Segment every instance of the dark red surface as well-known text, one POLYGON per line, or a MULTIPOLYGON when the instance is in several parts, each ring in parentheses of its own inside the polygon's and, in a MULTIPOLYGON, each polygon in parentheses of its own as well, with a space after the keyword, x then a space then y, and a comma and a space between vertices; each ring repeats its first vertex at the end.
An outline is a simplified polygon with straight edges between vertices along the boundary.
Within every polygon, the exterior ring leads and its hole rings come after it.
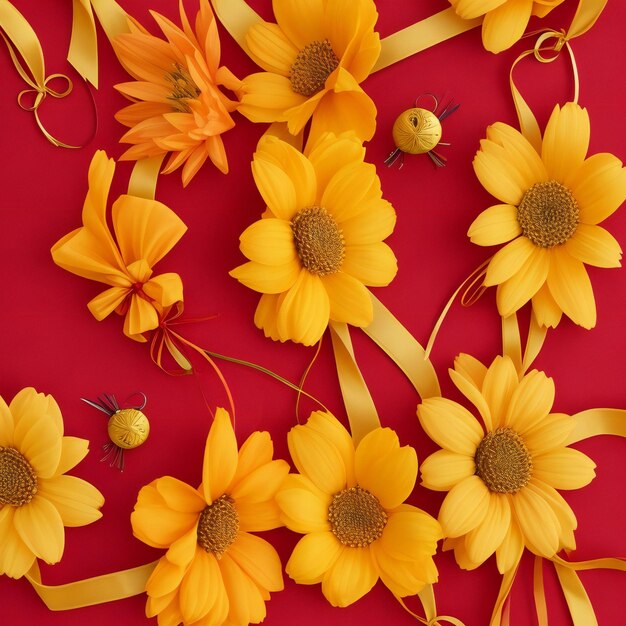
MULTIPOLYGON (((225 394, 207 370, 198 377, 174 378, 164 374, 151 363, 147 348, 124 337, 119 316, 96 323, 85 305, 102 287, 61 270, 52 263, 49 248, 58 238, 80 225, 80 213, 87 186, 87 169, 95 148, 117 158, 124 149, 117 142, 124 130, 112 117, 126 102, 111 86, 126 79, 103 33, 99 31, 100 89, 93 92, 98 122, 96 137, 80 150, 55 149, 37 130, 32 116, 16 107, 15 96, 23 87, 4 50, 0 51, 0 144, 3 154, 0 212, 0 274, 3 288, 0 312, 0 392, 7 401, 25 385, 53 395, 61 405, 67 434, 89 438, 92 452, 74 473, 94 483, 105 495, 104 518, 91 526, 66 530, 66 550, 61 564, 41 567, 45 583, 57 584, 139 565, 161 555, 132 537, 129 518, 139 488, 156 477, 168 474, 194 484, 199 482, 203 448, 210 421, 204 398, 213 406, 226 404, 225 394), (128 454, 124 474, 99 462, 101 445, 106 439, 106 418, 79 400, 108 390, 122 399, 139 390, 146 393, 152 430, 148 444, 128 454)), ((399 213, 396 231, 388 240, 399 260, 399 274, 390 287, 375 292, 417 338, 424 343, 449 294, 490 253, 469 243, 465 232, 476 215, 493 202, 472 173, 471 160, 488 123, 516 121, 508 86, 508 69, 526 42, 497 57, 483 51, 477 29, 373 75, 363 85, 378 106, 378 131, 368 146, 367 159, 377 165, 384 193, 399 213), (395 117, 424 91, 450 96, 463 106, 443 124, 449 166, 437 171, 426 157, 408 158, 402 171, 381 164, 392 147, 390 132, 395 117)), ((217 316, 183 330, 188 338, 212 350, 254 361, 297 381, 312 357, 312 349, 267 341, 252 322, 258 296, 229 278, 227 271, 243 261, 237 245, 239 235, 264 209, 250 174, 250 158, 264 127, 236 116, 237 127, 224 136, 232 173, 225 177, 208 164, 184 191, 178 173, 160 178, 156 197, 177 212, 190 228, 179 244, 159 265, 159 271, 176 271, 184 278, 186 317, 217 316)), ((549 337, 536 363, 556 380, 556 410, 573 413, 586 408, 624 406, 626 287, 625 270, 590 270, 599 312, 597 328, 588 332, 565 321, 549 337)), ((626 127, 623 121, 625 59, 622 28, 626 20, 626 3, 611 0, 593 30, 573 43, 581 79, 581 104, 589 109, 592 131, 591 152, 610 152, 626 158, 626 127)), ((598 463, 597 480, 581 491, 564 493, 578 517, 576 559, 626 555, 623 440, 601 437, 577 445, 598 463)), ((75 93, 63 101, 47 101, 40 112, 50 131, 69 143, 84 141, 91 131, 95 111, 85 86, 65 60, 71 27, 71 3, 64 0, 34 3, 15 1, 40 36, 49 73, 66 72, 76 83, 75 93)), ((297 586, 286 577, 284 592, 272 595, 266 622, 273 625, 362 624, 415 624, 380 582, 365 598, 343 611, 329 606, 318 587, 297 586)), ((278 456, 287 459, 286 432, 296 423, 293 392, 261 374, 235 365, 222 365, 237 407, 236 429, 240 442, 253 430, 270 429, 278 456)), ((353 333, 357 355, 384 423, 396 429, 402 442, 416 447, 420 460, 435 449, 415 419, 416 395, 399 370, 358 331, 353 333)), ((17 581, 0 579, 1 623, 20 625, 145 624, 143 596, 65 613, 48 612, 25 579, 17 581)), ((488 362, 500 351, 500 327, 492 289, 469 310, 455 304, 445 322, 432 356, 446 393, 454 394, 446 372, 456 354, 464 350, 488 362)), ((476 572, 461 572, 448 552, 436 556, 441 582, 435 587, 440 613, 457 616, 468 626, 486 626, 500 583, 493 558, 476 572)), ((543 126, 555 104, 572 98, 571 74, 565 56, 548 67, 528 60, 519 69, 518 80, 543 126)), ((593 570, 581 574, 601 625, 622 623, 624 574, 593 570)), ((381 0, 379 28, 382 37, 448 6, 446 1, 381 0)), ((307 389, 344 418, 328 339, 308 379, 307 389)), ((532 562, 525 558, 512 595, 512 623, 517 626, 535 625, 532 601, 532 562)), ((119 0, 123 7, 152 29, 149 7, 177 20, 177 3, 170 0, 119 0)), ((551 626, 571 623, 553 571, 545 572, 551 626)), ((223 63, 242 76, 255 69, 252 63, 222 29, 223 63)), ((299 536, 283 529, 265 534, 286 561, 299 536)), ((436 515, 443 496, 417 486, 409 501, 436 515)), ((558 28, 567 26, 577 2, 568 0, 542 23, 558 28)), ((626 215, 624 207, 604 224, 626 246, 626 215)), ((125 190, 131 165, 118 165, 113 197, 125 190)), ((258 0, 254 6, 270 18, 270 1, 258 0)), ((190 14, 196 11, 195 1, 185 0, 190 14)))

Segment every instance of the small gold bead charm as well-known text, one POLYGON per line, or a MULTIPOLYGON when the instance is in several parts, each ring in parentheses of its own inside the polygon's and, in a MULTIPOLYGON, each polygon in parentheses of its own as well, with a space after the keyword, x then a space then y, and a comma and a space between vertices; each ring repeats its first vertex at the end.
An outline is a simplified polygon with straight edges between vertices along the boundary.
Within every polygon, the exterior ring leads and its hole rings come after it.
POLYGON ((440 121, 433 112, 422 108, 412 108, 403 112, 396 120, 393 126, 392 134, 396 147, 405 153, 414 154, 425 154, 437 146, 442 136, 442 129, 440 121))
POLYGON ((110 417, 108 424, 108 433, 109 437, 114 444, 124 449, 132 449, 140 446, 147 440, 150 430, 150 425, 146 416, 140 410, 129 408, 119 410, 110 417))

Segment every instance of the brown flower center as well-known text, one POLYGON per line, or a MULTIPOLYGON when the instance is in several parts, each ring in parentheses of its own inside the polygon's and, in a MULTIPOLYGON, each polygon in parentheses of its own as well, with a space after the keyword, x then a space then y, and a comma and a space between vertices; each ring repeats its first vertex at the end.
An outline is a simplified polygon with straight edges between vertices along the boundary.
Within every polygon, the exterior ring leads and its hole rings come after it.
POLYGON ((200 516, 197 533, 197 543, 206 551, 212 553, 219 559, 236 538, 239 528, 239 518, 234 504, 234 500, 227 495, 223 495, 203 510, 200 516))
POLYGON ((0 505, 10 505, 18 507, 29 503, 33 498, 37 492, 37 477, 32 467, 23 455, 14 448, 4 447, 0 447, 0 505))
POLYGON ((180 112, 190 112, 190 108, 186 100, 196 98, 201 92, 191 77, 187 69, 178 63, 175 63, 172 71, 165 77, 171 88, 171 95, 166 98, 171 101, 173 109, 180 112))
POLYGON ((483 481, 490 491, 498 493, 515 493, 528 484, 531 476, 532 464, 531 457, 523 440, 518 433, 510 428, 506 427, 496 429, 485 436, 477 448, 475 456, 476 473, 483 481))
POLYGON ((537 183, 526 191, 518 208, 517 218, 523 233, 531 242, 540 247, 549 248, 565 243, 575 232, 579 222, 579 208, 575 198, 569 189, 561 184, 553 181, 537 183))
POLYGON ((303 266, 310 272, 317 275, 327 275, 337 272, 341 267, 344 257, 344 241, 342 232, 334 219, 325 208, 314 206, 302 209, 293 218, 291 224, 296 250, 303 266))
POLYGON ((351 547, 365 547, 369 545, 380 537, 387 522, 387 515, 377 498, 365 489, 355 486, 344 490, 334 495, 328 510, 328 518, 333 533, 342 544, 351 547))
POLYGON ((339 65, 339 60, 333 50, 330 41, 327 39, 323 41, 314 41, 300 50, 290 70, 290 78, 293 91, 308 98, 322 90, 328 77, 339 65))

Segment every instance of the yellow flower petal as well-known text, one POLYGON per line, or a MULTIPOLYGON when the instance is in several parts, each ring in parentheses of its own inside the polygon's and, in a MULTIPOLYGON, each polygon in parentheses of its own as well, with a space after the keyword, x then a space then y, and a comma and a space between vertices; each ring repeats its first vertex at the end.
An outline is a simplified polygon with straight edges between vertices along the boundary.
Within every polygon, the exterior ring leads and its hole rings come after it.
POLYGON ((14 526, 23 542, 37 557, 42 559, 49 564, 57 563, 63 554, 65 541, 63 523, 59 513, 53 504, 40 495, 37 495, 27 504, 17 508, 14 514, 14 526))
POLYGON ((365 489, 374 495, 385 509, 394 509, 405 501, 413 490, 417 476, 417 457, 414 449, 408 446, 399 447, 397 435, 390 428, 377 428, 366 435, 359 444, 356 450, 355 459, 356 478, 358 485, 365 489))
POLYGON ((222 495, 230 483, 236 471, 238 459, 238 451, 236 439, 229 414, 223 408, 218 408, 207 438, 204 457, 202 480, 205 499, 209 505, 222 495))
POLYGON ((100 321, 104 319, 119 307, 131 294, 130 287, 112 287, 102 292, 89 301, 87 305, 89 310, 96 320, 100 321))
POLYGON ((14 420, 12 414, 3 398, 0 395, 0 447, 13 447, 14 425, 14 420))
POLYGON ((273 499, 283 480, 289 471, 289 466, 284 460, 274 460, 259 467, 243 478, 232 488, 230 494, 236 501, 249 502, 258 502, 269 501, 273 499))
POLYGON ((517 565, 522 555, 524 548, 524 544, 522 535, 517 523, 512 517, 509 528, 502 542, 496 550, 496 559, 499 572, 503 574, 517 565))
POLYGON ((556 105, 547 124, 544 134, 542 146, 542 159, 546 166, 550 178, 562 183, 566 181, 571 173, 581 166, 588 150, 590 134, 590 125, 587 110, 572 102, 568 102, 561 108, 556 105))
POLYGON ((328 440, 321 433, 306 426, 295 426, 288 434, 288 443, 290 454, 299 472, 309 479, 322 491, 327 494, 335 494, 347 486, 347 472, 342 454, 333 442, 328 440))
POLYGON ((265 265, 252 261, 245 263, 230 271, 228 274, 252 290, 265 294, 279 294, 285 292, 293 287, 302 271, 301 267, 298 261, 294 260, 281 265, 265 265))
POLYGON ((340 553, 345 549, 332 532, 314 532, 304 536, 296 545, 285 568, 288 575, 299 584, 312 584, 319 583, 336 561, 340 553))
POLYGON ((323 191, 337 171, 337 164, 347 165, 353 163, 362 162, 365 155, 365 150, 362 144, 353 133, 340 136, 330 133, 326 133, 313 142, 310 138, 306 145, 305 154, 308 150, 308 157, 315 170, 319 192, 323 191))
POLYGON ((198 491, 187 484, 175 478, 169 476, 165 476, 158 479, 153 483, 159 495, 163 498, 164 504, 172 510, 187 513, 199 513, 205 508, 206 503, 198 491))
POLYGON ((158 314, 153 304, 133 293, 130 300, 130 306, 125 318, 123 332, 131 338, 158 327, 159 323, 159 319, 158 314))
POLYGON ((185 534, 173 541, 166 554, 167 559, 172 563, 186 569, 191 563, 198 551, 202 549, 198 543, 197 525, 193 525, 185 534))
POLYGON ((162 203, 134 196, 122 195, 112 205, 112 219, 116 236, 123 258, 127 265, 144 258, 151 267, 164 257, 176 244, 186 231, 187 227, 175 213, 162 203))
POLYGON ((235 624, 241 624, 258 623, 264 620, 266 613, 266 606, 260 590, 254 583, 228 555, 224 554, 219 564, 228 598, 228 621, 235 624))
POLYGON ((489 506, 482 522, 466 536, 465 542, 470 560, 476 563, 482 563, 493 554, 503 541, 510 526, 511 512, 509 503, 506 495, 491 493, 489 499, 489 506))
POLYGON ((53 504, 60 514, 64 526, 74 527, 89 524, 101 518, 102 514, 99 510, 105 502, 101 493, 89 483, 77 477, 64 475, 60 475, 50 479, 39 479, 38 484, 38 494, 53 504))
POLYGON ((458 15, 464 19, 473 19, 483 15, 489 11, 491 11, 506 2, 508 0, 450 0, 451 3, 458 15))
POLYGON ((537 319, 538 325, 556 328, 560 321, 562 316, 562 311, 552 296, 546 282, 539 290, 532 299, 533 312, 537 319))
POLYGON ((254 123, 281 122, 286 121, 285 111, 289 110, 305 102, 305 97, 293 91, 289 78, 275 73, 264 73, 249 74, 242 82, 242 90, 243 94, 237 110, 254 123))
POLYGON ((454 368, 458 373, 462 375, 478 389, 482 389, 483 382, 487 371, 487 367, 477 359, 469 354, 461 353, 454 360, 454 368))
POLYGON ((573 257, 584 263, 598 267, 603 267, 608 268, 621 266, 620 260, 622 256, 622 251, 620 245, 610 233, 600 226, 580 223, 575 233, 564 245, 565 250, 573 257))
POLYGON ((533 370, 524 377, 517 388, 513 392, 503 424, 513 429, 523 435, 545 420, 553 405, 555 394, 555 388, 553 379, 548 377, 542 372, 533 370))
POLYGON ((448 491, 461 481, 475 473, 475 465, 473 457, 457 453, 442 449, 435 452, 425 459, 421 465, 421 469, 422 485, 429 489, 439 491, 448 491))
POLYGON ((146 583, 146 591, 149 596, 156 597, 166 596, 175 591, 177 592, 185 571, 185 569, 169 562, 166 557, 160 558, 146 583))
POLYGON ((440 510, 439 519, 445 535, 451 537, 458 537, 465 534, 478 526, 486 516, 491 495, 484 483, 478 476, 473 475, 454 486, 446 496, 440 510))
POLYGON ((260 532, 270 530, 284 526, 284 524, 280 517, 280 510, 275 501, 257 503, 247 502, 238 502, 236 506, 239 519, 239 525, 240 531, 260 532))
POLYGON ((183 288, 182 281, 179 275, 175 273, 166 273, 153 277, 147 282, 143 284, 143 290, 144 294, 162 306, 167 307, 179 302, 183 301, 183 288))
POLYGON ((568 550, 572 550, 576 548, 576 544, 574 536, 574 531, 577 527, 577 520, 570 506, 560 494, 551 486, 533 477, 527 488, 542 497, 550 505, 556 516, 560 525, 559 540, 562 548, 568 550))
POLYGON ((405 505, 404 509, 390 514, 380 540, 376 542, 384 552, 392 558, 408 561, 413 561, 412 568, 416 575, 422 580, 426 580, 430 568, 427 564, 429 557, 435 554, 438 541, 443 537, 440 524, 431 516, 416 507, 405 505))
POLYGON ((322 582, 322 592, 332 606, 345 607, 358 600, 371 590, 378 578, 377 569, 369 548, 344 548, 330 569, 324 576, 322 582))
POLYGON ((522 233, 521 228, 517 220, 517 208, 509 204, 500 204, 492 206, 481 213, 470 226, 467 234, 471 241, 476 244, 482 246, 489 246, 496 245, 508 242, 522 233))
POLYGON ((548 250, 541 248, 536 248, 529 258, 519 270, 507 280, 499 285, 497 289, 497 303, 499 312, 503 317, 507 317, 517 311, 533 297, 545 283, 548 275, 551 257, 548 250))
MULTIPOLYGON (((284 112, 284 116, 289 131, 292 135, 296 135, 302 132, 305 126, 315 112, 320 102, 324 100, 328 93, 327 89, 325 88, 309 97, 302 102, 284 112)), ((327 130, 334 130, 333 127, 327 130)))
POLYGON ((547 452, 563 445, 573 430, 576 424, 576 419, 566 414, 558 413, 551 413, 543 420, 537 423, 535 427, 528 429, 524 432, 524 443, 533 457, 547 452))
POLYGON ((577 324, 588 329, 595 327, 597 317, 595 300, 590 280, 583 263, 575 259, 564 251, 560 253, 555 253, 551 255, 550 267, 547 279, 547 285, 555 301, 565 314, 577 324))
POLYGON ((361 210, 361 202, 368 197, 368 193, 377 180, 376 169, 372 164, 358 162, 341 167, 328 183, 322 194, 320 204, 328 210, 339 224, 359 214, 361 210))
POLYGON ((579 205, 581 222, 588 224, 598 224, 615 212, 626 198, 626 169, 622 167, 622 162, 611 154, 599 153, 590 157, 576 170, 570 174, 567 185, 572 191, 579 205))
POLYGON ((560 524, 551 506, 539 495, 532 490, 523 487, 512 499, 515 517, 519 524, 520 529, 527 547, 536 554, 549 558, 555 554, 559 546, 559 536, 560 524))
POLYGON ((289 221, 298 210, 302 208, 297 203, 297 196, 294 184, 284 170, 268 160, 254 158, 252 165, 253 177, 260 193, 267 205, 274 215, 281 219, 289 221))
POLYGON ((461 454, 473 456, 479 444, 484 437, 484 433, 478 421, 463 406, 445 398, 434 397, 424 400, 418 407, 418 416, 422 427, 431 439, 443 448, 461 454))
POLYGON ((370 0, 337 0, 326 4, 324 18, 324 27, 332 44, 336 55, 341 59, 344 66, 350 67, 353 58, 357 51, 353 49, 355 42, 359 42, 369 32, 373 31, 378 16, 374 2, 370 0))
POLYGON ((390 247, 383 242, 370 244, 345 246, 345 256, 342 266, 342 271, 356 278, 366 285, 377 287, 387 286, 396 276, 398 267, 396 258, 390 247))
POLYGON ((230 487, 234 486, 242 479, 261 466, 272 461, 273 455, 273 443, 270 434, 265 431, 255 431, 247 438, 241 446, 238 453, 238 466, 230 487))
POLYGON ((320 277, 303 270, 292 287, 286 293, 280 304, 276 321, 278 333, 282 340, 290 339, 295 342, 307 345, 313 345, 320 339, 328 324, 330 313, 329 299, 320 277))
POLYGON ((578 489, 590 483, 595 476, 595 464, 591 459, 581 452, 572 448, 562 447, 533 457, 533 476, 557 489, 578 489))
POLYGON ((245 532, 240 532, 235 541, 228 549, 228 554, 242 570, 249 577, 261 588, 271 592, 283 590, 282 567, 278 554, 271 544, 259 537, 245 532))
POLYGON ((330 319, 339 322, 344 322, 354 326, 363 327, 369 325, 373 318, 373 307, 370 293, 362 283, 348 274, 340 272, 322 277, 322 281, 329 298, 330 308, 330 319))
POLYGON ((498 53, 509 48, 521 38, 529 21, 533 5, 533 0, 508 0, 495 8, 487 12, 483 21, 482 32, 482 38, 485 49, 494 53, 498 53))
POLYGON ((293 233, 290 224, 286 220, 268 218, 259 220, 248 227, 240 236, 240 249, 245 256, 252 261, 265 265, 277 266, 289 264, 297 259, 297 255, 294 243, 293 233))
POLYGON ((317 185, 314 168, 309 160, 297 149, 286 141, 271 135, 264 135, 260 140, 255 153, 255 159, 261 159, 272 163, 284 171, 293 184, 296 196, 296 206, 300 209, 314 205, 317 197, 317 185))
POLYGON ((279 26, 291 42, 300 49, 314 41, 323 41, 328 35, 323 31, 325 3, 321 0, 274 0, 272 4, 275 16, 279 26))
POLYGON ((256 63, 266 71, 288 76, 298 53, 298 48, 292 44, 277 24, 261 22, 252 26, 246 33, 246 42, 250 56, 256 63))
POLYGON ((346 469, 346 482, 347 486, 354 486, 355 482, 354 473, 354 460, 355 456, 354 443, 350 434, 346 428, 330 413, 323 411, 313 411, 307 421, 306 427, 317 432, 334 445, 341 455, 346 469))
POLYGON ((32 421, 28 417, 23 417, 17 422, 14 433, 14 443, 18 451, 26 458, 38 477, 49 478, 55 474, 61 457, 62 437, 55 422, 44 413, 36 416, 32 421))
POLYGON ((448 369, 452 381, 459 390, 478 410, 483 420, 485 427, 489 430, 492 424, 491 413, 488 404, 480 390, 473 382, 455 370, 448 369))
POLYGON ((523 186, 523 181, 520 176, 506 157, 506 151, 500 146, 489 140, 481 140, 481 148, 473 159, 473 166, 476 176, 487 191, 503 203, 518 206, 526 190, 523 186))
POLYGON ((490 414, 492 419, 491 430, 503 425, 511 397, 518 385, 519 381, 517 372, 511 358, 498 356, 493 362, 488 370, 483 383, 482 392, 490 409, 490 414))
POLYGON ((485 286, 491 286, 501 284, 513 276, 522 269, 537 249, 527 237, 521 236, 504 246, 496 253, 489 263, 484 281, 485 286))
POLYGON ((396 214, 394 208, 388 201, 380 199, 373 199, 362 204, 360 212, 355 216, 341 222, 340 226, 347 245, 354 245, 375 243, 383 240, 392 233, 396 222, 396 214))
POLYGON ((0 550, 0 574, 5 574, 12 578, 20 578, 26 574, 35 560, 35 555, 21 539, 13 523, 14 513, 17 509, 11 506, 3 506, 0 510, 0 542, 2 546, 2 550, 0 550))
POLYGON ((327 92, 316 106, 311 125, 310 136, 316 138, 329 131, 338 133, 353 131, 360 140, 368 141, 373 137, 376 127, 376 118, 377 110, 373 101, 360 87, 353 76, 341 67, 336 70, 338 77, 333 91, 327 92))
POLYGON ((180 608, 185 623, 195 622, 209 613, 215 604, 221 579, 220 569, 213 554, 210 554, 198 546, 195 556, 182 581, 180 589, 180 608))
POLYGON ((16 430, 18 425, 22 433, 27 431, 34 423, 44 416, 54 424, 60 435, 63 435, 63 422, 61 413, 57 403, 51 395, 39 393, 32 387, 28 387, 19 391, 12 400, 9 405, 9 410, 12 414, 16 430), (19 426, 24 421, 25 423, 19 426))
POLYGON ((256 309, 254 319, 255 326, 264 331, 264 335, 276 341, 280 340, 285 341, 279 335, 277 327, 277 318, 279 306, 282 296, 275 294, 262 294, 256 309))

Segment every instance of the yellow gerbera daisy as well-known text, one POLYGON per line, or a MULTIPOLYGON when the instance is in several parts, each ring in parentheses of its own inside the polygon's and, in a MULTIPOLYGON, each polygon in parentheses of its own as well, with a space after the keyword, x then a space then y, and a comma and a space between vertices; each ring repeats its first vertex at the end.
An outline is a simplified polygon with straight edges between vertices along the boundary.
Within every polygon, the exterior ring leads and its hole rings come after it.
POLYGON ((620 267, 621 248, 611 234, 597 224, 612 214, 626 198, 626 170, 615 156, 603 152, 585 159, 589 143, 590 129, 587 111, 572 102, 562 107, 556 106, 547 124, 540 156, 519 132, 506 124, 498 123, 490 126, 473 163, 476 175, 486 190, 502 202, 483 211, 471 225, 468 234, 472 242, 482 246, 509 243, 496 253, 489 263, 484 285, 497 285, 497 303, 501 316, 509 316, 530 300, 540 325, 555 327, 564 313, 579 325, 589 329, 596 324, 596 309, 592 287, 584 263, 599 267, 620 267))
POLYGON ((331 319, 362 327, 371 323, 373 314, 370 294, 365 286, 383 286, 389 284, 397 272, 396 257, 383 240, 392 233, 395 223, 395 212, 390 203, 383 199, 375 166, 363 162, 364 150, 360 141, 352 134, 337 136, 327 133, 305 151, 305 155, 277 137, 267 136, 262 138, 255 153, 252 168, 256 184, 268 208, 262 219, 249 226, 240 237, 240 250, 251 261, 231 271, 231 275, 250 288, 263 294, 255 315, 255 323, 268 336, 282 341, 291 340, 310 346, 318 341, 331 319))
POLYGON ((135 103, 117 112, 116 119, 130 129, 119 141, 134 144, 119 158, 123 160, 135 160, 172 152, 164 172, 169 173, 183 165, 182 180, 185 187, 208 158, 224 173, 228 173, 228 163, 221 135, 235 125, 230 115, 237 105, 220 91, 219 85, 235 90, 240 83, 226 67, 220 65, 220 45, 216 22, 208 0, 199 0, 200 6, 193 31, 180 1, 181 29, 160 14, 151 12, 167 40, 153 36, 136 22, 129 21, 130 32, 119 35, 112 43, 121 63, 136 80, 116 85, 116 89, 135 103))
POLYGON ((173 272, 153 276, 153 266, 170 251, 186 231, 187 227, 171 209, 159 202, 124 194, 113 203, 112 216, 115 238, 111 234, 107 221, 107 199, 115 169, 115 160, 107 158, 105 151, 97 151, 91 162, 88 175, 89 188, 82 211, 83 226, 71 232, 58 241, 51 250, 54 263, 74 274, 112 286, 88 302, 88 307, 96 319, 102 320, 114 311, 125 316, 124 333, 136 341, 146 341, 143 333, 158 327, 160 314, 166 308, 183 301, 183 286, 179 275, 173 272))
POLYGON ((324 131, 342 132, 353 129, 361 140, 371 139, 375 129, 376 106, 359 85, 370 73, 380 53, 379 35, 374 30, 378 15, 373 0, 273 0, 273 8, 277 23, 263 22, 252 27, 245 38, 252 57, 265 72, 250 75, 243 80, 241 103, 237 110, 254 122, 285 121, 291 134, 297 134, 313 115, 311 134, 317 135, 324 131))
POLYGON ((13 578, 19 578, 26 574, 38 557, 51 565, 60 561, 64 550, 64 526, 73 527, 83 526, 98 520, 102 515, 99 510, 105 501, 102 494, 94 487, 82 479, 65 474, 84 458, 88 451, 88 440, 65 436, 62 416, 59 408, 52 396, 38 393, 32 388, 25 388, 14 397, 9 406, 0 396, 0 547, 0 575, 5 574, 13 578))
POLYGON ((485 49, 495 53, 508 49, 520 39, 525 31, 531 16, 545 17, 553 9, 565 0, 449 0, 458 15, 464 19, 473 19, 484 15, 482 27, 482 39, 485 49))
POLYGON ((134 535, 152 547, 168 550, 156 566, 146 585, 147 599, 146 613, 148 617, 158 616, 159 625, 193 624, 197 626, 223 625, 242 626, 263 621, 270 592, 282 590, 283 584, 280 560, 273 546, 249 531, 264 531, 282 526, 274 496, 289 469, 286 461, 272 460, 273 446, 268 432, 256 432, 249 436, 239 451, 229 415, 224 409, 217 409, 206 443, 201 486, 196 489, 172 477, 162 477, 141 489, 131 519, 134 535))
POLYGON ((369 432, 356 447, 346 429, 330 413, 314 412, 304 426, 295 426, 288 435, 288 444, 293 461, 300 473, 288 475, 276 497, 285 525, 292 530, 305 535, 297 544, 285 568, 289 576, 301 584, 322 584, 322 592, 333 606, 347 606, 369 592, 379 578, 395 595, 402 597, 417 594, 425 585, 437 581, 438 573, 432 558, 436 551, 437 541, 442 538, 441 528, 437 521, 425 512, 404 502, 413 490, 417 475, 417 459, 414 449, 408 446, 400 447, 397 435, 388 428, 378 428, 369 432))
POLYGON ((595 476, 595 465, 585 454, 563 445, 576 424, 573 417, 560 413, 551 413, 555 392, 553 380, 535 369, 520 379, 510 357, 497 357, 488 369, 470 355, 459 355, 450 374, 457 388, 474 404, 482 419, 482 424, 463 406, 444 398, 428 398, 418 408, 418 416, 423 429, 442 449, 429 456, 422 464, 422 484, 430 489, 448 492, 441 507, 439 520, 447 538, 444 549, 454 548, 457 561, 462 568, 474 569, 495 552, 499 571, 503 573, 516 565, 525 546, 539 556, 550 558, 562 549, 575 549, 573 532, 577 525, 574 513, 556 489, 578 489, 588 484, 595 476))

